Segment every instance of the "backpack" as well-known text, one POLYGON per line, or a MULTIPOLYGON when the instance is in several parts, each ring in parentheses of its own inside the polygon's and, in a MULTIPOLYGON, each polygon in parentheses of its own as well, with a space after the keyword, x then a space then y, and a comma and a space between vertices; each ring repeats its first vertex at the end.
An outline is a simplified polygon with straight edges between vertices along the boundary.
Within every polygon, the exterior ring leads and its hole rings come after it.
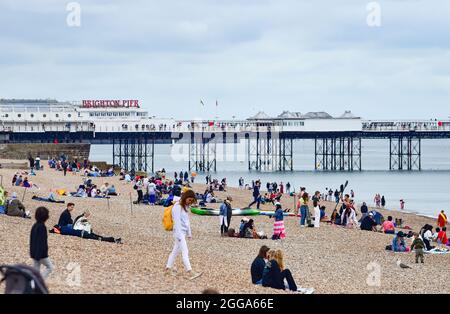
POLYGON ((174 225, 172 217, 172 209, 174 205, 172 204, 164 209, 163 219, 162 220, 163 226, 166 231, 172 231, 173 229, 173 225, 174 225))

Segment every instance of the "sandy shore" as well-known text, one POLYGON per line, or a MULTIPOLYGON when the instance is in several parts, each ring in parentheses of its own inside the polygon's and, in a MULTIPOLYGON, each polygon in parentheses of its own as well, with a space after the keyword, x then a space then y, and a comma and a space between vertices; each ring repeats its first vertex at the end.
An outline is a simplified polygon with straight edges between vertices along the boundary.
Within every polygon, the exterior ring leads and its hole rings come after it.
MULTIPOLYGON (((206 288, 213 288, 222 293, 286 293, 251 285, 249 268, 261 245, 282 249, 285 254, 285 260, 300 287, 314 287, 318 293, 450 293, 450 255, 426 255, 425 265, 414 264, 414 255, 410 253, 395 253, 384 251, 385 246, 391 243, 393 235, 346 229, 322 224, 320 229, 307 228, 299 229, 298 218, 286 217, 287 239, 282 241, 221 238, 218 218, 190 215, 194 239, 188 242, 191 262, 195 270, 204 272, 203 276, 191 282, 179 277, 164 277, 163 270, 172 246, 172 234, 163 230, 161 221, 163 209, 157 206, 135 205, 130 209, 130 192, 134 201, 137 195, 130 184, 125 184, 115 178, 92 178, 95 184, 100 185, 104 182, 114 183, 121 196, 110 198, 110 210, 105 199, 61 197, 67 202, 72 201, 76 204, 74 216, 80 214, 83 209, 90 209, 93 215, 91 219, 94 231, 101 235, 122 237, 124 244, 119 245, 67 236, 49 234, 49 254, 56 267, 48 282, 51 293, 199 293, 206 288), (368 265, 380 265, 381 281, 379 286, 368 285, 367 281, 373 269, 368 270, 368 265), (77 274, 72 271, 74 265, 80 266, 81 286, 70 284, 77 274), (405 270, 396 267, 398 257, 413 268, 405 270)), ((0 215, 0 264, 22 263, 31 264, 29 256, 29 232, 34 221, 0 215)), ((29 178, 41 188, 25 193, 24 205, 33 213, 37 206, 46 205, 50 210, 51 217, 47 224, 49 228, 56 224, 64 205, 38 202, 31 199, 32 195, 47 196, 50 188, 62 188, 72 191, 84 180, 81 176, 68 174, 65 178, 62 173, 47 169, 29 178)), ((435 220, 410 214, 380 210, 385 215, 390 214, 395 218, 402 218, 405 224, 417 230, 425 223, 435 224, 435 220)), ((251 199, 251 192, 230 188, 226 193, 218 192, 216 196, 223 198, 228 194, 234 196, 233 207, 246 207, 251 199)), ((22 199, 24 188, 12 187, 10 183, 15 169, 0 169, 5 188, 22 199)), ((272 219, 258 215, 255 219, 257 229, 272 235, 272 219)), ((293 208, 294 202, 292 197, 284 196, 282 200, 284 207, 293 208)), ((240 217, 232 217, 231 226, 238 230, 240 217)), ((331 214, 334 204, 327 203, 327 215, 331 214)), ((205 185, 195 185, 195 191, 203 192, 205 185)), ((177 262, 179 272, 183 270, 180 257, 177 262)), ((262 209, 273 209, 268 205, 264 205, 262 209)))

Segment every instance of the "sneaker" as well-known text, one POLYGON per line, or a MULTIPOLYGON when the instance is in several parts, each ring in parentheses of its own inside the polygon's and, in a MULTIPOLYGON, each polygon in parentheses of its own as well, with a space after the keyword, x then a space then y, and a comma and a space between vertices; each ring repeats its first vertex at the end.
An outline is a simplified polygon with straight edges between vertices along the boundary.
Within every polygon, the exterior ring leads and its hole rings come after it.
POLYGON ((166 268, 164 272, 165 275, 168 276, 169 276, 169 275, 174 277, 177 276, 177 270, 173 268, 174 269, 166 268))
POLYGON ((187 273, 186 278, 189 280, 193 280, 201 276, 202 274, 202 272, 198 273, 194 272, 195 271, 191 271, 187 273))
POLYGON ((305 294, 312 294, 314 293, 314 289, 312 288, 298 288, 297 291, 298 293, 305 294))

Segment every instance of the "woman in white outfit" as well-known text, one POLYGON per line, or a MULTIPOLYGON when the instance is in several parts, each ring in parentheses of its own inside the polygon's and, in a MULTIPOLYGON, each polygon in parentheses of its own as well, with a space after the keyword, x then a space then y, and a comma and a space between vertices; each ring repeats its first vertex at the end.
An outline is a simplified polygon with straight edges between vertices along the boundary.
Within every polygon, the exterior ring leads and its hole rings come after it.
POLYGON ((317 200, 314 200, 313 204, 314 208, 314 226, 315 228, 319 228, 320 226, 320 218, 321 214, 320 212, 320 208, 317 200))
POLYGON ((192 280, 200 276, 203 273, 197 273, 193 271, 189 260, 189 254, 186 239, 187 236, 190 240, 192 236, 189 219, 188 210, 189 206, 197 202, 195 193, 191 190, 187 190, 181 195, 181 199, 175 203, 172 209, 173 228, 174 244, 173 250, 169 256, 165 271, 168 274, 177 275, 173 267, 177 256, 181 252, 183 263, 189 280, 192 280))

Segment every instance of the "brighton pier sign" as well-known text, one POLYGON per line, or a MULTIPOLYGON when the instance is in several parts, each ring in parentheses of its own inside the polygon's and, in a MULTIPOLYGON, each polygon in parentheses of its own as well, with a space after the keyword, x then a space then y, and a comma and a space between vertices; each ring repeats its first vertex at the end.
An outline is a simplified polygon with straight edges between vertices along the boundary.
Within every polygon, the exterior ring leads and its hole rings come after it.
POLYGON ((139 108, 139 100, 82 100, 82 108, 135 108, 139 108))

